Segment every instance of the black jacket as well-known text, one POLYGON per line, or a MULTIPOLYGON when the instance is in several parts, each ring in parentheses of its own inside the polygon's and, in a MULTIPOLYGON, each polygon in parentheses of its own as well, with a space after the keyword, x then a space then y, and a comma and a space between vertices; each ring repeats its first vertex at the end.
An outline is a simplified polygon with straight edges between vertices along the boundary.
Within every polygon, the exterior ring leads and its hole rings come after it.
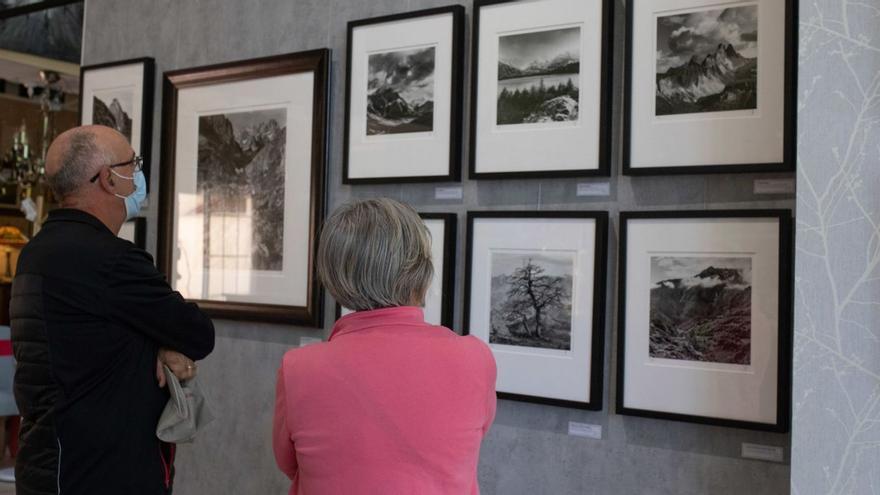
POLYGON ((155 267, 150 255, 116 236, 96 218, 80 210, 62 209, 51 212, 42 229, 22 251, 13 285, 10 311, 14 353, 18 364, 13 388, 22 417, 20 451, 16 460, 17 495, 55 494, 60 487, 62 495, 152 495, 169 493, 174 448, 160 443, 155 434, 158 419, 168 399, 167 389, 159 389, 154 372, 159 347, 174 349, 193 359, 203 359, 214 347, 213 323, 194 304, 185 302, 179 293, 172 290, 155 267))

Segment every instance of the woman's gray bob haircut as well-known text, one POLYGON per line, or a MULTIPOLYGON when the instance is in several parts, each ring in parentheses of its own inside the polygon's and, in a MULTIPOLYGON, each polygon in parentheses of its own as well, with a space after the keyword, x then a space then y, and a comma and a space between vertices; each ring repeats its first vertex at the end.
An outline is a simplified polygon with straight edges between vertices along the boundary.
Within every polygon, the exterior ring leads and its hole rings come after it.
POLYGON ((416 211, 410 206, 391 199, 381 198, 353 202, 336 209, 325 222, 322 230, 317 258, 317 271, 320 280, 337 302, 346 308, 357 311, 409 305, 423 305, 424 297, 433 277, 430 233, 416 211))

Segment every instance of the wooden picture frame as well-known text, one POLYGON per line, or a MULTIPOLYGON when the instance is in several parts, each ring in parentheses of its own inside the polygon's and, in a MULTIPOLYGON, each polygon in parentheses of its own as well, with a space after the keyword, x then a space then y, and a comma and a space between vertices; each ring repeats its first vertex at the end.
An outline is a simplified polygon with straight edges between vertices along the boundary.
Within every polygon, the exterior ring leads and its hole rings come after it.
POLYGON ((618 414, 774 432, 787 432, 790 424, 792 317, 791 283, 793 267, 792 212, 788 210, 623 211, 620 215, 620 254, 619 258, 616 410, 618 414), (689 307, 664 306, 668 293, 673 293, 675 301, 693 301, 689 307), (682 347, 686 336, 694 336, 700 331, 699 346, 682 347), (738 335, 746 318, 748 322, 748 343, 738 335), (714 304, 721 308, 722 313, 698 312, 714 304), (674 272, 684 274, 672 280, 662 275, 674 272), (686 314, 697 315, 683 323, 675 323, 686 314), (698 397, 711 396, 711 400, 701 404, 698 397), (750 400, 743 400, 746 388, 751 392, 750 400), (729 404, 719 403, 721 397, 730 397, 729 404), (673 322, 669 325, 655 326, 653 322, 673 322), (715 266, 724 260, 732 266, 715 266), (669 339, 670 332, 682 338, 669 339), (703 297, 708 290, 715 298, 703 297), (635 390, 629 397, 627 385, 635 390))
MULTIPOLYGON (((167 275, 172 286, 177 288, 178 227, 175 222, 180 201, 188 198, 177 195, 177 188, 187 186, 194 197, 197 188, 198 154, 193 149, 193 141, 198 142, 203 124, 207 133, 215 123, 237 142, 246 135, 253 137, 269 128, 273 133, 270 142, 283 138, 282 158, 283 170, 259 168, 285 174, 281 184, 276 180, 262 183, 266 188, 283 187, 284 205, 262 208, 256 203, 279 196, 264 190, 261 198, 243 198, 243 202, 253 201, 252 212, 266 210, 264 221, 269 215, 282 214, 281 230, 256 232, 262 222, 256 215, 251 226, 259 250, 272 241, 272 232, 284 234, 269 250, 272 257, 234 246, 229 250, 243 253, 253 268, 232 268, 232 277, 245 273, 249 287, 266 286, 259 295, 235 293, 226 300, 205 298, 201 294, 212 289, 207 283, 186 281, 197 288, 198 297, 190 297, 213 317, 246 320, 277 322, 319 327, 322 321, 322 292, 314 268, 317 245, 325 210, 325 179, 327 160, 328 89, 330 60, 329 48, 167 72, 164 77, 162 186, 159 213, 158 265, 167 275), (306 239, 305 247, 291 247, 282 240, 297 238, 306 239), (186 164, 178 163, 179 153, 189 157, 186 164), (217 113, 224 103, 229 107, 226 113, 217 113), (181 100, 181 90, 187 90, 188 100, 181 100), (283 116, 284 127, 278 124, 275 116, 283 116), (180 133, 186 133, 187 142, 180 143, 180 133), (208 108, 214 115, 204 115, 201 108, 208 108), (179 128, 179 118, 185 119, 185 125, 179 128), (253 123, 245 129, 245 121, 253 123), (289 249, 301 249, 292 254, 289 249), (295 297, 299 302, 287 302, 295 297)), ((203 257, 205 241, 203 231, 188 254, 203 257)), ((276 155, 279 144, 265 155, 267 160, 276 155)), ((256 179, 248 176, 254 191, 260 190, 256 179)), ((198 211, 197 203, 192 203, 188 211, 198 211)), ((220 271, 223 284, 228 272, 220 271)), ((202 228, 196 215, 195 228, 202 228)), ((279 228, 277 222, 268 228, 279 228)), ((239 240, 248 236, 235 235, 239 240)))
MULTIPOLYGON (((603 406, 606 284, 608 229, 608 213, 602 211, 468 211, 463 334, 476 336, 487 342, 495 355, 498 366, 498 397, 515 400, 590 410, 601 410, 603 406), (487 328, 472 328, 472 325, 491 326, 496 304, 491 299, 501 292, 495 288, 496 278, 507 273, 500 269, 496 275, 492 250, 517 252, 566 253, 570 260, 571 280, 570 295, 581 297, 578 311, 569 310, 568 347, 536 349, 528 344, 518 344, 514 347, 497 338, 495 343, 487 328), (551 394, 545 386, 523 386, 515 392, 516 374, 525 370, 529 373, 543 373, 557 381, 567 379, 574 382, 576 386, 562 386, 551 394), (493 243, 474 239, 478 236, 491 235, 492 231, 498 234, 493 243), (490 252, 488 257, 483 253, 475 253, 478 242, 490 252), (475 274, 477 265, 489 270, 489 274, 475 274), (573 359, 558 359, 567 352, 573 359), (513 231, 521 232, 521 237, 510 235, 513 231), (480 221, 488 227, 481 232, 480 221), (541 236, 541 243, 535 241, 536 236, 541 236), (522 225, 512 224, 518 220, 522 225)), ((539 378, 531 381, 546 383, 539 378)))

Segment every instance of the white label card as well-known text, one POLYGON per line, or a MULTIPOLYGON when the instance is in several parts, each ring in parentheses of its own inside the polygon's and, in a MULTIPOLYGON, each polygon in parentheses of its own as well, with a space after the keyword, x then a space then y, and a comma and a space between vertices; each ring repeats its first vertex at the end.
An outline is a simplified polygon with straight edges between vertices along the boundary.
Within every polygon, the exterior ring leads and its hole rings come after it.
POLYGON ((754 183, 754 194, 795 194, 795 183, 794 179, 756 179, 754 183))
POLYGON ((783 462, 784 458, 784 449, 781 447, 747 443, 742 443, 742 457, 752 459, 774 462, 783 462))
POLYGON ((599 182, 597 183, 577 183, 577 191, 576 195, 579 197, 584 196, 610 196, 610 182, 599 182))
POLYGON ((602 426, 600 425, 591 424, 569 421, 568 435, 596 439, 598 440, 602 438, 602 426))
POLYGON ((454 187, 439 187, 435 188, 435 199, 454 200, 459 200, 463 198, 463 188, 459 186, 454 187))

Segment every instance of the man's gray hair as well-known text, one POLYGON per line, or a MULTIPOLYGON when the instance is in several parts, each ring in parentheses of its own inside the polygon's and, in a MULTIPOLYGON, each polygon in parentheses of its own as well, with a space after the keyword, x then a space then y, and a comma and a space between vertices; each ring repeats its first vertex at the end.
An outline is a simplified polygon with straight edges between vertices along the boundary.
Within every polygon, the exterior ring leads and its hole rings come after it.
POLYGON ((317 258, 317 270, 320 280, 339 304, 346 308, 357 311, 399 306, 422 305, 434 272, 431 256, 431 238, 427 227, 412 207, 391 199, 381 198, 358 201, 339 207, 324 223, 317 258))
POLYGON ((81 130, 72 135, 66 149, 61 152, 60 159, 61 165, 55 174, 47 177, 47 183, 57 198, 62 200, 74 193, 87 182, 97 167, 96 164, 111 164, 113 157, 109 152, 98 144, 94 133, 86 130, 81 130))

